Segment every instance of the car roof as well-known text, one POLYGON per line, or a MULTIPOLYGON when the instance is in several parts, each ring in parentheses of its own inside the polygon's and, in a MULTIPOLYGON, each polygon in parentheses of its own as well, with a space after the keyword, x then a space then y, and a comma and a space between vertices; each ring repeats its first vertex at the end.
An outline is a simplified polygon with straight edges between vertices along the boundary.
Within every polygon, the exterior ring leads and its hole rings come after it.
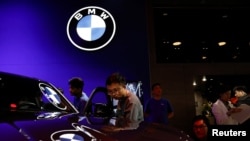
POLYGON ((2 80, 4 78, 11 78, 20 79, 33 80, 34 81, 35 80, 36 81, 40 79, 33 77, 32 77, 25 75, 14 73, 0 71, 0 80, 2 80))
POLYGON ((43 82, 44 83, 48 83, 45 81, 43 81, 36 78, 23 75, 5 72, 0 72, 0 105, 4 107, 4 106, 8 106, 11 102, 15 102, 19 100, 23 97, 35 97, 41 94, 40 87, 39 89, 39 84, 43 82))
POLYGON ((11 73, 5 72, 0 72, 0 89, 2 90, 4 89, 8 89, 8 91, 17 91, 22 90, 24 89, 29 90, 33 89, 37 87, 40 81, 39 79, 23 75, 11 73))

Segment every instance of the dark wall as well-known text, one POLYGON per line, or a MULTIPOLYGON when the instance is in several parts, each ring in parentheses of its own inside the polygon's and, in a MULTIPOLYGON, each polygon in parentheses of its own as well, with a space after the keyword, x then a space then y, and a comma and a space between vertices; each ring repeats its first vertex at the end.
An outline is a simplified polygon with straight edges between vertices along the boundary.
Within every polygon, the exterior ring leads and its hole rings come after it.
POLYGON ((0 4, 0 71, 12 72, 31 76, 46 80, 63 89, 67 97, 71 100, 71 97, 68 92, 68 79, 74 76, 78 76, 83 78, 85 82, 85 86, 84 91, 89 95, 94 88, 98 86, 105 86, 105 80, 108 75, 113 72, 120 72, 129 80, 141 80, 143 84, 143 89, 146 98, 148 97, 149 79, 149 65, 147 38, 146 17, 146 2, 143 0, 131 1, 133 0, 105 0, 81 1, 55 0, 51 1, 47 0, 2 0, 0 4), (67 23, 72 14, 78 10, 87 6, 98 6, 105 9, 111 13, 116 23, 116 32, 112 41, 105 47, 96 51, 86 51, 76 48, 69 40, 67 36, 66 29, 67 23))

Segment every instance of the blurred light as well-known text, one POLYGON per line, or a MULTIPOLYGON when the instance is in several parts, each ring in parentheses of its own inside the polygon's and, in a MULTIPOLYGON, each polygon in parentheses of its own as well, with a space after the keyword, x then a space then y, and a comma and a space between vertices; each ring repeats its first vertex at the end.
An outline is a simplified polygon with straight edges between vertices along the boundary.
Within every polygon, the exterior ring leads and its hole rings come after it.
POLYGON ((228 15, 223 15, 222 18, 228 18, 228 15))
POLYGON ((197 85, 195 80, 194 82, 193 80, 193 86, 196 86, 197 85))
POLYGON ((208 59, 207 58, 207 56, 202 56, 202 60, 208 59))
POLYGON ((220 46, 222 46, 226 45, 226 42, 222 41, 223 42, 218 42, 219 47, 220 46))
POLYGON ((175 42, 173 42, 173 46, 177 46, 181 45, 181 42, 179 41, 175 42))
POLYGON ((17 108, 17 105, 15 103, 11 103, 10 106, 10 108, 17 108))
POLYGON ((239 57, 236 55, 235 55, 231 58, 236 59, 239 57))
POLYGON ((206 76, 203 76, 202 80, 203 82, 207 81, 206 76))
POLYGON ((163 16, 167 16, 169 14, 167 13, 163 13, 163 16))

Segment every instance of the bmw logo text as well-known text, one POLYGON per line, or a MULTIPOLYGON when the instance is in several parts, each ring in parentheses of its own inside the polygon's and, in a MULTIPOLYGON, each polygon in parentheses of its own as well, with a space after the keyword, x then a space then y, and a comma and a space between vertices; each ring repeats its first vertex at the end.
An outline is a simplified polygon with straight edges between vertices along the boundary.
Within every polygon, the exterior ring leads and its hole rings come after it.
POLYGON ((76 47, 82 50, 89 51, 93 51, 98 50, 104 47, 108 44, 110 43, 114 36, 116 30, 116 26, 115 21, 112 15, 106 10, 100 7, 94 6, 89 6, 80 9, 73 14, 70 18, 67 24, 67 35, 71 43, 76 47))

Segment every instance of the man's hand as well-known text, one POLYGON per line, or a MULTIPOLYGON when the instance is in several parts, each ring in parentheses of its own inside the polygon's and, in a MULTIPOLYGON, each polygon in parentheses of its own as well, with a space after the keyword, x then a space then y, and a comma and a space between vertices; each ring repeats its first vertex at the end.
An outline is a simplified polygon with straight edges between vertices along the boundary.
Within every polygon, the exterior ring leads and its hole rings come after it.
POLYGON ((230 114, 241 112, 243 110, 240 108, 231 108, 227 113, 228 116, 232 115, 230 114))

